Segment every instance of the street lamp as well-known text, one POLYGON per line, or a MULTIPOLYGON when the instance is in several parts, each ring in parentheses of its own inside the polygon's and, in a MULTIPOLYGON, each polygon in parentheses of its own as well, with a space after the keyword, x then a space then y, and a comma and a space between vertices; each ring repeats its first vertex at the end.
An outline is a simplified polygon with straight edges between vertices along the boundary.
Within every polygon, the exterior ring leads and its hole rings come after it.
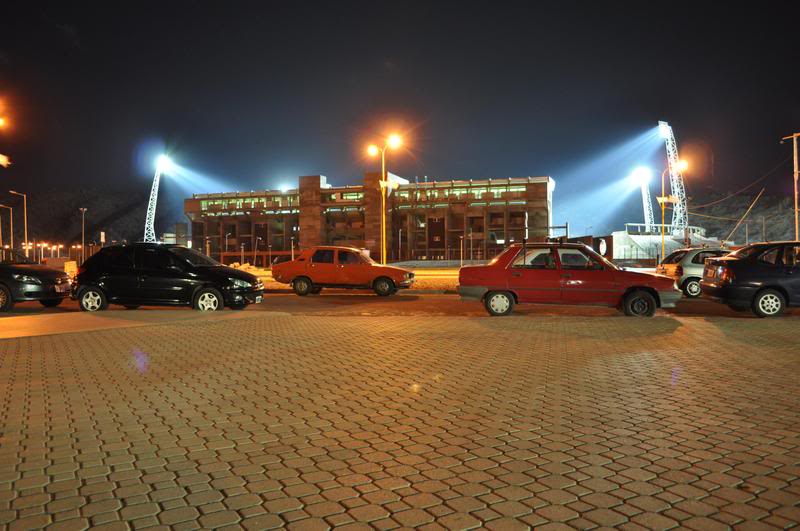
POLYGON ((84 207, 80 207, 79 209, 81 213, 82 219, 81 242, 81 265, 85 260, 85 213, 88 209, 84 207))
POLYGON ((380 184, 381 194, 381 263, 386 265, 386 256, 387 252, 386 247, 386 189, 388 185, 388 178, 386 170, 386 152, 387 148, 395 150, 401 147, 403 143, 401 135, 396 134, 391 134, 386 139, 382 148, 375 144, 368 146, 367 152, 370 156, 374 157, 380 154, 381 158, 381 180, 380 184))
MULTIPOLYGON (((673 195, 668 197, 665 194, 665 177, 667 172, 669 171, 669 167, 666 167, 662 173, 661 178, 661 196, 657 198, 658 201, 661 207, 661 238, 662 242, 661 247, 661 261, 663 261, 665 257, 665 214, 666 202, 675 203, 673 195)), ((684 160, 678 160, 678 170, 682 172, 688 168, 688 162, 684 160)))
POLYGON ((29 244, 28 238, 27 219, 27 194, 14 191, 15 190, 9 190, 9 193, 23 197, 23 204, 24 226, 25 255, 25 256, 29 258, 29 250, 28 252, 29 244))
MULTIPOLYGON (((10 249, 13 250, 14 248, 14 239, 13 216, 13 211, 12 207, 4 205, 5 204, 0 204, 0 208, 4 208, 9 210, 10 220, 10 249)), ((0 246, 2 243, 0 240, 0 246)))

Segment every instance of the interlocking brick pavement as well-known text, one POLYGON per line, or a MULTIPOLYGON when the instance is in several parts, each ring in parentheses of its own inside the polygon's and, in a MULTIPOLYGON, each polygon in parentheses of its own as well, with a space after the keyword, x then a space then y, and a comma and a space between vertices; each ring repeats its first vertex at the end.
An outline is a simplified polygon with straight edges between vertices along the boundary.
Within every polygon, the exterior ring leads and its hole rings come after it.
POLYGON ((204 320, 0 341, 0 527, 11 529, 145 528, 304 529, 476 528, 503 529, 616 526, 626 529, 790 527, 800 521, 800 345, 795 317, 769 320, 667 316, 638 320, 615 316, 584 317, 523 315, 506 318, 435 316, 294 316, 257 312, 233 320, 204 320))

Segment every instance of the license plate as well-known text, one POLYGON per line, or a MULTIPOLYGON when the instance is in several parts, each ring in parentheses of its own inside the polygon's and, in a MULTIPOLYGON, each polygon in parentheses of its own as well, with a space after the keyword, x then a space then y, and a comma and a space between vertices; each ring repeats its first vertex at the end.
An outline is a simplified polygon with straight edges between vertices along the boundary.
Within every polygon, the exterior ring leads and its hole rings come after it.
POLYGON ((262 296, 256 296, 255 301, 256 304, 258 304, 262 302, 262 296))
POLYGON ((61 284, 55 285, 55 291, 58 293, 64 293, 69 291, 70 287, 71 286, 67 283, 63 283, 65 284, 61 284))

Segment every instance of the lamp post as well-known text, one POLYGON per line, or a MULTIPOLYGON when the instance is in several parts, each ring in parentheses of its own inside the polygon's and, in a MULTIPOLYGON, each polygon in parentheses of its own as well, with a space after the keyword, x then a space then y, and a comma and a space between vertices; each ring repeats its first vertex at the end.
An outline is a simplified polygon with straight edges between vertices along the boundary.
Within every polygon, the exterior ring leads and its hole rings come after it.
POLYGON ((256 237, 254 241, 253 258, 253 266, 256 267, 258 246, 259 246, 258 242, 263 239, 260 237, 256 237))
MULTIPOLYGON (((0 204, 0 208, 4 208, 9 210, 10 222, 10 234, 9 238, 10 242, 10 248, 13 252, 14 246, 14 239, 13 216, 13 211, 12 207, 4 205, 5 204, 0 204)), ((0 241, 0 246, 2 245, 2 241, 0 241)))
POLYGON ((293 236, 290 237, 291 249, 291 259, 293 262, 294 258, 294 243, 295 237, 293 236))
POLYGON ((81 242, 81 263, 85 262, 85 212, 87 211, 87 207, 80 207, 79 209, 81 213, 82 219, 81 242))
POLYGON ((386 265, 386 208, 387 182, 388 178, 386 170, 386 148, 397 149, 402 146, 403 142, 401 136, 397 134, 391 134, 386 139, 382 148, 375 145, 370 145, 367 149, 368 154, 373 157, 380 154, 381 158, 381 179, 380 183, 381 195, 381 263, 386 265))
POLYGON ((796 133, 783 138, 782 142, 789 139, 792 139, 793 147, 793 172, 794 194, 794 209, 795 231, 795 240, 800 240, 800 222, 798 214, 798 179, 799 175, 798 164, 798 137, 800 137, 800 133, 796 133))
POLYGON ((14 191, 15 190, 9 190, 9 193, 23 197, 23 206, 24 228, 25 256, 28 257, 29 253, 27 221, 27 194, 14 191))

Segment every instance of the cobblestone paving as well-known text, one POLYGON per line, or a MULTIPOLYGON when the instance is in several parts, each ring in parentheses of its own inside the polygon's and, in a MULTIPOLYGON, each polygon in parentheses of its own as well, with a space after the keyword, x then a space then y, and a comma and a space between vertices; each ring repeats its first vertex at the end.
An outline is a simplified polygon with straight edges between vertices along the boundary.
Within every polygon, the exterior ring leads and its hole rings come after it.
POLYGON ((522 315, 505 318, 430 317, 291 316, 257 312, 244 318, 215 322, 207 320, 0 341, 0 526, 12 529, 118 529, 169 526, 174 528, 317 529, 350 524, 355 528, 583 528, 665 529, 679 526, 694 529, 790 527, 800 521, 800 359, 796 318, 767 320, 660 316, 649 320, 522 315))

